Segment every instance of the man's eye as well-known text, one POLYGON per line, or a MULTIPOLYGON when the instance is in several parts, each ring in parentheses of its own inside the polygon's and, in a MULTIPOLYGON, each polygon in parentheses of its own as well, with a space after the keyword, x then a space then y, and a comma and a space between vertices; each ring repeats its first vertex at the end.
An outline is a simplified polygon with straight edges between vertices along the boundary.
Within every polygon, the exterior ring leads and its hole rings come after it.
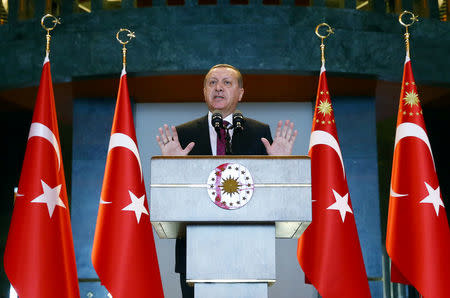
POLYGON ((210 81, 209 84, 210 85, 212 86, 216 84, 216 81, 210 81))
POLYGON ((225 85, 231 85, 231 82, 229 81, 225 81, 225 85))

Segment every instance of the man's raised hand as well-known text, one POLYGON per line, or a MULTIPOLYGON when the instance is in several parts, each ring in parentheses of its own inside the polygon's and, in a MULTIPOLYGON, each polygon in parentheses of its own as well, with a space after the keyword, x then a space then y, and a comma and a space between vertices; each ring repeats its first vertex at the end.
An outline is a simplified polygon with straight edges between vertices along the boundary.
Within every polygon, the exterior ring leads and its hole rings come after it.
POLYGON ((289 120, 285 121, 284 126, 282 121, 280 120, 277 125, 276 134, 272 144, 265 138, 261 138, 261 142, 262 141, 267 151, 268 155, 291 155, 293 147, 298 131, 294 129, 294 123, 289 120))
POLYGON ((178 135, 175 126, 171 126, 171 130, 167 124, 164 124, 163 127, 158 129, 160 135, 156 136, 156 139, 161 150, 163 156, 183 156, 188 155, 190 151, 191 151, 195 144, 194 142, 189 143, 184 149, 182 148, 178 138, 178 135))

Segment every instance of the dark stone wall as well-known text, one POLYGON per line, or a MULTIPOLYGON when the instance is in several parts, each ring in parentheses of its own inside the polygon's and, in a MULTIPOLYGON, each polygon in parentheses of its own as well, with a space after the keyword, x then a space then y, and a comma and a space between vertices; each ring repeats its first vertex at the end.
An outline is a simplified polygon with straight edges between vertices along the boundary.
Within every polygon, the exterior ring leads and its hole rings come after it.
MULTIPOLYGON (((202 73, 217 62, 225 62, 236 65, 245 72, 266 73, 301 73, 316 72, 320 66, 319 38, 313 33, 316 25, 325 21, 337 30, 326 42, 327 71, 338 75, 367 76, 390 81, 401 81, 401 65, 404 60, 405 48, 403 37, 404 28, 399 24, 397 15, 343 9, 332 9, 321 7, 235 5, 231 6, 159 6, 144 8, 132 8, 109 11, 100 10, 87 14, 67 14, 62 17, 62 23, 52 31, 51 54, 53 79, 55 83, 68 82, 80 77, 116 75, 121 61, 121 46, 114 37, 119 28, 128 28, 136 33, 136 38, 128 46, 128 72, 137 74, 202 73)), ((0 81, 0 90, 19 87, 37 85, 45 50, 45 32, 36 19, 11 23, 0 27, 0 73, 4 75, 0 81)), ((445 59, 450 51, 450 23, 432 19, 422 19, 411 27, 411 54, 418 83, 450 84, 450 74, 444 70, 450 69, 450 59, 445 59)))
POLYGON ((0 297, 6 297, 9 292, 9 283, 6 276, 3 264, 3 259, 14 203, 14 188, 18 186, 18 183, 22 166, 23 156, 24 158, 27 137, 32 115, 31 112, 20 110, 0 113, 0 125, 6 129, 2 148, 3 156, 0 162, 1 166, 1 186, 0 191, 1 195, 0 204, 0 256, 2 260, 2 265, 0 269, 0 297))

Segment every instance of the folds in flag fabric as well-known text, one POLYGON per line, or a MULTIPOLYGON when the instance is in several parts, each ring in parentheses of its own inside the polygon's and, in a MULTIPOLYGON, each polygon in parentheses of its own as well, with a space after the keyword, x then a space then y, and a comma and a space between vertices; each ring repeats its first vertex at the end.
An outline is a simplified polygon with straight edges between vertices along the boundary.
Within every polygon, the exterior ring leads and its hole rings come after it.
POLYGON ((110 140, 98 214, 92 254, 92 262, 101 282, 114 298, 129 297, 164 297, 151 224, 140 158, 136 138, 132 111, 128 92, 126 71, 123 70, 121 77, 110 140))
POLYGON ((311 160, 312 198, 312 222, 300 238, 299 237, 297 256, 308 282, 312 283, 321 295, 326 298, 339 297, 354 298, 370 297, 370 292, 350 198, 342 156, 338 140, 333 109, 327 85, 325 66, 322 66, 320 77, 310 140, 309 153, 311 160))
POLYGON ((49 60, 47 56, 44 62, 40 84, 32 120, 12 218, 4 258, 5 271, 11 283, 20 297, 80 297, 79 291, 67 193, 62 159, 49 60))
POLYGON ((399 105, 394 150, 388 218, 386 245, 387 251, 391 259, 391 281, 413 285, 423 296, 429 298, 450 297, 450 233, 446 213, 441 194, 430 144, 427 134, 416 86, 411 67, 411 62, 408 55, 405 60, 402 87, 399 105))

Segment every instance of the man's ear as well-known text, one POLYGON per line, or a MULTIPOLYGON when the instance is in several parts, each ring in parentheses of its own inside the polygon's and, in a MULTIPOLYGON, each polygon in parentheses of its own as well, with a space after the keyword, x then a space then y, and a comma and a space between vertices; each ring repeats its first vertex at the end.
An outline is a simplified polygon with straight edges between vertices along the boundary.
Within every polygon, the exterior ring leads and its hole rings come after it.
POLYGON ((240 88, 240 93, 238 101, 239 103, 241 101, 244 93, 244 88, 240 88))

